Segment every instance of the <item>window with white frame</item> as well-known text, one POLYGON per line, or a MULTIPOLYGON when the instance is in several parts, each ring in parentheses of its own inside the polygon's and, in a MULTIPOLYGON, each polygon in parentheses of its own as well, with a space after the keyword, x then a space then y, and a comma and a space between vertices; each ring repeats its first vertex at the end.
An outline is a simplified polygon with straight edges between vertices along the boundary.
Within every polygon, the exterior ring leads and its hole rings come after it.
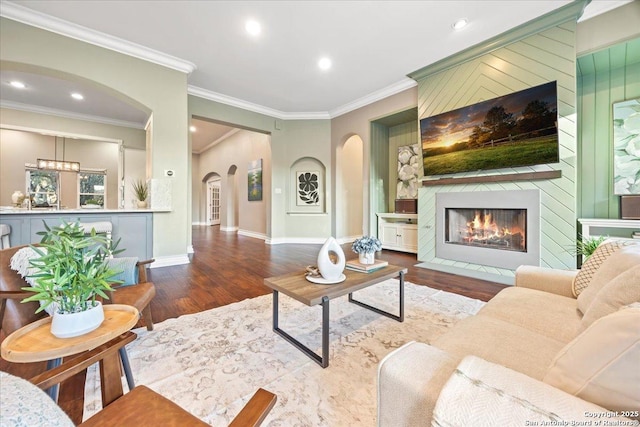
POLYGON ((78 174, 78 203, 80 207, 87 208, 105 208, 105 202, 107 195, 107 180, 106 171, 97 171, 81 170, 78 174))

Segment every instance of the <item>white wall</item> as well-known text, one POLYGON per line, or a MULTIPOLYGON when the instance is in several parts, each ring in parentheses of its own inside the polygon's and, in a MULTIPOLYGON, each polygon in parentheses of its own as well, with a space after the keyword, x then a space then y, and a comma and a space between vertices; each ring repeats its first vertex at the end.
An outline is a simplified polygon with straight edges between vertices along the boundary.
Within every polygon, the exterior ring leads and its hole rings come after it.
POLYGON ((241 130, 203 153, 193 156, 194 171, 193 184, 193 222, 202 223, 206 222, 206 177, 214 172, 221 176, 221 227, 227 227, 237 226, 240 232, 245 232, 263 236, 268 236, 267 217, 271 201, 271 152, 269 135, 245 130, 241 130), (249 162, 262 158, 263 178, 263 201, 248 201, 248 181, 247 177, 249 162), (228 172, 233 166, 237 167, 234 180, 235 186, 229 181, 228 172), (230 200, 235 201, 235 205, 229 206, 230 200), (234 192, 233 197, 229 198, 229 191, 234 192), (235 217, 230 217, 233 212, 235 217))
MULTIPOLYGON (((62 138, 58 138, 58 150, 56 154, 56 143, 54 137, 31 132, 18 131, 7 129, 0 129, 0 205, 10 205, 12 191, 19 190, 25 192, 26 184, 25 179, 25 163, 35 164, 37 158, 62 159, 63 145, 62 138)), ((107 169, 107 208, 113 209, 117 208, 118 198, 118 144, 100 141, 64 139, 64 160, 79 161, 82 168, 107 169)), ((61 176, 61 205, 71 208, 78 208, 77 197, 77 173, 63 172, 61 176)))

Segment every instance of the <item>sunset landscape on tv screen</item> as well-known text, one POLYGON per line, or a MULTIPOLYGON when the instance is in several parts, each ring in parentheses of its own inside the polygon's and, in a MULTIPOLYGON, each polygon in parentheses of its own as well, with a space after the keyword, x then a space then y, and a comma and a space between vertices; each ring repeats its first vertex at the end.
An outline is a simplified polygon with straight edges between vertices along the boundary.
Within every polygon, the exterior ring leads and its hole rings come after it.
POLYGON ((420 120, 420 127, 424 172, 424 176, 452 174, 464 172, 553 163, 559 162, 559 153, 557 120, 557 90, 555 81, 507 95, 495 98, 420 120))

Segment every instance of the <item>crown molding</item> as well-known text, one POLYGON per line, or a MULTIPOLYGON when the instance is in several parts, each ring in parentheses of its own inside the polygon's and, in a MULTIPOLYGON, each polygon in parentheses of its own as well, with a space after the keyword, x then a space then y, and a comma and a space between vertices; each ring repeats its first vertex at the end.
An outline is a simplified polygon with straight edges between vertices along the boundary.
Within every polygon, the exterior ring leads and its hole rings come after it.
MULTIPOLYGON (((35 128, 30 126, 19 126, 11 124, 5 124, 0 122, 0 127, 3 129, 35 133, 39 133, 46 136, 61 137, 65 138, 90 140, 99 141, 122 144, 123 140, 119 139, 109 138, 91 135, 71 133, 67 132, 55 131, 48 129, 35 128)), ((36 167, 35 163, 33 166, 36 167)))
POLYGON ((292 113, 284 112, 257 104, 253 103, 229 96, 191 85, 188 85, 188 94, 246 110, 283 120, 312 120, 329 119, 331 118, 327 112, 306 112, 292 113))
POLYGON ((246 110, 262 114, 282 120, 322 120, 331 119, 391 96, 418 85, 416 81, 405 77, 403 80, 386 87, 328 112, 300 112, 294 113, 281 111, 208 90, 191 85, 188 86, 188 94, 246 110))
POLYGON ((417 81, 421 80, 430 75, 432 75, 469 61, 535 34, 569 21, 575 22, 580 18, 584 11, 585 7, 589 4, 591 0, 576 0, 568 4, 548 13, 484 41, 424 67, 407 75, 417 81))
POLYGON ((409 78, 405 78, 402 80, 395 83, 349 103, 345 104, 330 111, 329 114, 330 118, 334 118, 360 108, 401 92, 411 88, 417 86, 417 82, 409 78))
POLYGON ((237 133, 243 129, 237 128, 233 128, 220 137, 208 144, 200 150, 198 151, 194 151, 195 154, 201 154, 218 144, 222 142, 236 133, 237 133))
POLYGON ((33 113, 49 115, 71 119, 87 121, 109 125, 139 129, 144 129, 144 125, 140 123, 114 119, 109 118, 78 113, 68 111, 33 105, 4 100, 0 100, 0 108, 11 109, 33 113))
POLYGON ((167 54, 135 43, 51 16, 8 1, 3 1, 0 11, 0 16, 45 30, 111 50, 188 74, 192 73, 197 67, 193 63, 167 54))
POLYGON ((578 21, 580 23, 605 13, 629 3, 633 2, 635 0, 608 0, 610 1, 591 2, 585 9, 583 14, 578 21))

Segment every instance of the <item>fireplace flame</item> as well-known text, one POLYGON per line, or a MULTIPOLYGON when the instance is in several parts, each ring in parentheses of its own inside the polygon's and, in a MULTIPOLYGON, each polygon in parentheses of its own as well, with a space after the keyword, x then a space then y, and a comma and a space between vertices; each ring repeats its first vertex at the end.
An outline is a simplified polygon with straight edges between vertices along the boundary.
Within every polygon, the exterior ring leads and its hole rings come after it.
POLYGON ((521 244, 524 248, 524 232, 517 227, 513 229, 506 227, 501 227, 494 221, 491 213, 484 214, 476 210, 474 218, 472 221, 466 223, 467 228, 464 240, 468 243, 475 243, 502 240, 511 236, 518 235, 522 238, 521 244))

